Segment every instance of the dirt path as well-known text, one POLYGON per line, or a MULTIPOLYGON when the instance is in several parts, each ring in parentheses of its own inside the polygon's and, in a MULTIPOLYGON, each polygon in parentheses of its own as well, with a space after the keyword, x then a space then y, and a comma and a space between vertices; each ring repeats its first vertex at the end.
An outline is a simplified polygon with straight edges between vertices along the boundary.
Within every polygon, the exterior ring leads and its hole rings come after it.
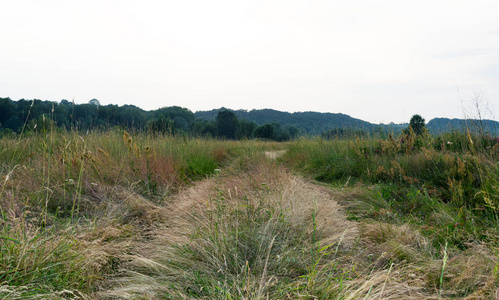
POLYGON ((356 223, 347 220, 345 212, 336 199, 341 196, 326 188, 316 185, 299 176, 293 175, 284 168, 266 165, 260 165, 247 173, 219 178, 212 178, 204 181, 178 195, 172 203, 165 208, 169 220, 176 220, 172 223, 169 239, 176 240, 180 232, 185 233, 185 229, 191 226, 192 221, 189 216, 200 213, 210 207, 209 199, 213 199, 222 197, 226 200, 228 205, 236 205, 247 199, 256 203, 263 199, 274 207, 279 207, 287 212, 290 222, 302 225, 307 223, 312 226, 311 214, 315 214, 317 222, 317 228, 326 239, 322 243, 331 243, 343 236, 343 245, 349 245, 351 241, 357 237, 357 228, 356 223))
POLYGON ((280 157, 285 154, 287 150, 280 150, 278 151, 266 151, 264 152, 266 157, 272 160, 274 160, 280 157))
MULTIPOLYGON (((319 186, 291 173, 282 167, 267 163, 263 163, 252 167, 244 173, 230 174, 232 171, 199 182, 178 194, 164 206, 154 208, 155 215, 161 215, 161 224, 149 229, 148 238, 134 244, 132 254, 121 259, 127 262, 122 266, 126 275, 119 277, 114 285, 118 287, 100 295, 105 298, 133 298, 143 292, 158 296, 165 287, 156 280, 162 273, 177 273, 164 263, 165 257, 174 256, 175 248, 184 245, 195 248, 192 236, 204 227, 214 226, 212 212, 223 204, 229 215, 229 207, 259 207, 270 211, 279 210, 286 219, 286 224, 292 228, 302 228, 306 234, 305 239, 310 239, 312 234, 317 235, 319 245, 327 245, 340 242, 342 250, 352 248, 358 236, 358 230, 355 223, 347 220, 344 211, 337 201, 339 195, 324 187, 319 186)), ((283 150, 265 155, 272 159, 284 154, 283 150)), ((274 239, 278 239, 278 234, 274 234, 274 239)), ((228 216, 218 216, 222 218, 231 218, 228 216)), ((274 224, 269 221, 268 227, 274 224)), ((223 226, 232 226, 230 223, 223 226)), ((278 258, 266 258, 270 260, 278 258)), ((270 278, 264 280, 275 280, 270 278)))
MULTIPOLYGON (((291 280, 284 289, 290 288, 287 298, 302 298, 304 292, 311 297, 355 299, 435 299, 422 286, 422 275, 411 266, 389 264, 402 252, 424 245, 425 239, 407 227, 372 225, 349 221, 343 207, 339 204, 356 198, 355 190, 346 191, 321 186, 294 174, 285 168, 267 160, 259 164, 248 166, 244 172, 228 169, 181 192, 162 206, 149 207, 157 221, 147 228, 147 233, 131 245, 128 254, 121 256, 120 275, 113 280, 109 289, 99 294, 100 298, 125 299, 162 299, 168 296, 175 299, 200 298, 231 298, 251 299, 266 298, 275 287, 291 280), (290 277, 296 264, 302 264, 309 274, 290 277), (367 234, 375 238, 375 244, 369 245, 369 240, 362 237, 367 234), (212 289, 226 293, 218 296, 208 293, 212 289), (241 248, 246 255, 241 262, 241 248), (328 294, 338 290, 341 294, 328 294), (300 287, 295 292, 293 286, 300 287), (350 279, 344 282, 343 277, 350 279)), ((283 153, 276 152, 265 155, 272 159, 283 153)))

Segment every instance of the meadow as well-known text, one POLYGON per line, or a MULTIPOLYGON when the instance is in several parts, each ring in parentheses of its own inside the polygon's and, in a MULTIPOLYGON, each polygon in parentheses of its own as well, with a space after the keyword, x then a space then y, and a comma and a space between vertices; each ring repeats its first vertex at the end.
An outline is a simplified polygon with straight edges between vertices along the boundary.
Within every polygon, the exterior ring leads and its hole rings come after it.
POLYGON ((2 137, 0 141, 0 297, 7 299, 306 299, 441 299, 450 298, 493 299, 499 297, 498 283, 499 141, 494 137, 455 132, 437 136, 409 134, 384 138, 329 139, 303 138, 281 143, 255 140, 227 141, 164 135, 153 136, 121 130, 84 133, 51 130, 46 132, 2 137), (269 158, 265 152, 283 150, 280 157, 269 158))

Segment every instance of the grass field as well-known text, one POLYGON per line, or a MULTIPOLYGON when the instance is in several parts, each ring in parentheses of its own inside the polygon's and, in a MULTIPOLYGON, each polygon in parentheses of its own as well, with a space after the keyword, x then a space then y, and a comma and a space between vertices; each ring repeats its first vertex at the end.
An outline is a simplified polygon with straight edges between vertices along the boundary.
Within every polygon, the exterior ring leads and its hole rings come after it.
POLYGON ((0 139, 0 297, 7 299, 41 298, 46 299, 342 299, 443 299, 448 298, 493 299, 499 297, 498 278, 499 142, 493 137, 457 133, 434 137, 428 135, 391 137, 385 140, 371 139, 331 140, 301 139, 285 143, 258 141, 224 141, 164 136, 154 137, 122 131, 82 134, 58 132, 0 139))

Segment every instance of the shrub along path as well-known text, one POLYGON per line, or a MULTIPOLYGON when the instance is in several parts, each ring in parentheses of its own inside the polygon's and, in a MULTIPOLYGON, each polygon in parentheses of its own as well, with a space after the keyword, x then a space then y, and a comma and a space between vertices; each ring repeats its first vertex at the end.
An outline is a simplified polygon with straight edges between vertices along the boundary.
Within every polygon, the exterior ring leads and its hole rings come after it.
POLYGON ((127 252, 119 256, 119 269, 96 296, 100 298, 127 299, 297 299, 433 299, 455 297, 494 298, 494 283, 493 268, 497 261, 487 248, 477 245, 468 251, 451 257, 449 253, 436 253, 426 238, 417 230, 406 224, 398 225, 381 222, 349 221, 344 207, 361 207, 368 194, 365 187, 337 188, 325 187, 294 174, 271 159, 263 159, 258 163, 237 168, 227 168, 213 177, 206 179, 183 191, 162 206, 155 205, 142 198, 145 204, 141 204, 144 230, 142 237, 130 244, 127 252))

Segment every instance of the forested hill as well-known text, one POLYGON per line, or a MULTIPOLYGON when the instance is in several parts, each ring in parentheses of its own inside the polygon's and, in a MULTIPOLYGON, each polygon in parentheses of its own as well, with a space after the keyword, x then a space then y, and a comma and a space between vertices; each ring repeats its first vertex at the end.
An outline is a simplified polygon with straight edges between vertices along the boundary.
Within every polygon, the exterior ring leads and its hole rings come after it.
MULTIPOLYGON (((291 113, 279 111, 271 109, 261 109, 259 110, 232 110, 239 119, 245 119, 254 122, 259 125, 271 123, 278 123, 283 126, 289 125, 294 126, 309 134, 316 135, 328 130, 338 128, 347 128, 370 131, 380 126, 339 113, 300 112, 291 113)), ((195 112, 196 118, 207 120, 214 120, 220 111, 226 110, 226 108, 221 108, 208 111, 199 111, 195 112)))
MULTIPOLYGON (((59 102, 23 99, 16 101, 6 98, 0 98, 0 134, 18 133, 22 131, 41 131, 53 128, 51 124, 64 129, 86 131, 95 129, 106 130, 117 126, 129 130, 146 131, 156 133, 219 137, 231 139, 263 138, 281 141, 291 139, 301 135, 346 136, 357 136, 375 133, 382 134, 390 133, 399 134, 409 124, 374 124, 339 113, 300 112, 290 113, 271 109, 249 110, 232 110, 223 108, 206 111, 199 111, 195 113, 188 109, 177 106, 163 107, 156 110, 146 111, 133 105, 101 105, 96 98, 85 104, 75 104, 63 99, 59 102)), ((495 136, 499 135, 499 122, 490 120, 471 120, 436 118, 428 122, 427 127, 431 133, 438 134, 454 130, 470 130, 495 136)))
POLYGON ((438 134, 451 131, 462 131, 468 129, 475 132, 486 133, 497 136, 499 133, 499 122, 492 120, 468 120, 458 119, 438 118, 434 118, 428 122, 427 127, 429 131, 433 134, 438 134))

